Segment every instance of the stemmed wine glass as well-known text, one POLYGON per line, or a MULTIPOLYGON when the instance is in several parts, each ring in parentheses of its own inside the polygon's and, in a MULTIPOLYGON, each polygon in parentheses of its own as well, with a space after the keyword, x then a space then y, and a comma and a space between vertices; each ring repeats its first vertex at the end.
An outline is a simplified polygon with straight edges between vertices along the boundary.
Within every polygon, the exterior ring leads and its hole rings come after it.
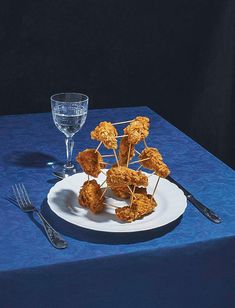
POLYGON ((84 124, 86 120, 88 109, 88 102, 89 98, 85 95, 80 93, 59 93, 51 96, 51 107, 53 119, 56 126, 59 130, 65 134, 66 151, 67 159, 66 163, 58 169, 56 171, 60 173, 64 177, 66 177, 76 173, 76 169, 72 161, 72 155, 74 144, 73 136, 81 129, 84 124))

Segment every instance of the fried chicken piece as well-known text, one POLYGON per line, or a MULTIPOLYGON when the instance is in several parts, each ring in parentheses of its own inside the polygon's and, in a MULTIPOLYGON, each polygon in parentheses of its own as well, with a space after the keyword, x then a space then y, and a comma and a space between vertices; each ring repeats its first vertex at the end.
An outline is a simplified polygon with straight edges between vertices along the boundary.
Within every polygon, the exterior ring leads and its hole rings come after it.
POLYGON ((162 156, 159 151, 155 148, 148 147, 143 150, 139 156, 139 160, 141 160, 149 158, 148 160, 140 161, 140 164, 144 167, 151 170, 155 170, 158 163, 163 160, 162 156))
POLYGON ((148 179, 147 176, 140 171, 136 171, 126 167, 122 166, 117 166, 119 167, 113 167, 108 170, 106 174, 107 178, 107 184, 109 187, 116 186, 125 185, 129 185, 142 186, 147 187, 148 183, 148 179))
POLYGON ((133 120, 141 122, 144 124, 149 123, 149 118, 147 117, 138 116, 133 120))
POLYGON ((137 219, 136 216, 137 216, 135 212, 131 207, 132 206, 123 206, 125 207, 115 209, 115 213, 117 217, 118 218, 122 221, 127 222, 131 222, 137 219))
POLYGON ((96 214, 102 212, 104 208, 104 196, 102 196, 102 191, 99 184, 98 184, 95 179, 90 181, 85 181, 79 193, 78 200, 79 204, 83 207, 90 209, 92 212, 96 214))
POLYGON ((131 160, 135 154, 135 152, 134 145, 130 144, 128 140, 128 137, 123 137, 121 140, 119 148, 119 164, 122 166, 127 165, 128 156, 129 152, 129 147, 130 149, 130 153, 129 160, 131 160))
MULTIPOLYGON (((122 185, 118 186, 112 186, 111 189, 113 194, 117 197, 123 199, 129 199, 131 195, 129 188, 125 185, 122 185)), ((142 187, 135 187, 135 193, 147 194, 147 192, 146 188, 142 187)), ((133 185, 129 185, 130 188, 133 192, 134 187, 133 185)))
POLYGON ((140 161, 140 163, 142 166, 151 170, 154 170, 157 175, 161 177, 166 178, 170 173, 170 171, 168 167, 163 161, 163 159, 161 155, 157 149, 155 148, 145 148, 139 156, 139 160, 140 160, 148 158, 150 159, 144 161, 140 161))
POLYGON ((133 199, 132 204, 129 206, 125 206, 121 208, 117 208, 115 211, 117 217, 121 220, 127 222, 131 222, 137 219, 139 219, 153 212, 154 209, 157 205, 156 201, 150 198, 153 196, 143 194, 135 193, 133 199))
POLYGON ((103 163, 103 161, 102 157, 100 153, 94 149, 87 149, 77 154, 76 160, 80 165, 85 173, 94 177, 98 177, 98 176, 100 173, 102 168, 105 168, 105 163, 103 163))
POLYGON ((159 177, 166 178, 170 173, 170 171, 168 167, 163 161, 159 161, 157 165, 156 164, 155 175, 156 173, 159 177))
POLYGON ((147 137, 149 133, 149 118, 145 117, 137 117, 125 128, 124 129, 124 134, 127 135, 128 135, 128 139, 129 143, 133 144, 137 144, 138 143, 147 137))
POLYGON ((118 134, 116 128, 110 123, 112 122, 100 122, 98 126, 91 132, 91 139, 94 139, 98 141, 102 141, 104 145, 107 149, 117 149, 117 142, 116 137, 118 134))
POLYGON ((112 193, 117 197, 122 199, 126 199, 130 198, 130 192, 127 186, 125 185, 120 185, 118 186, 112 186, 111 189, 112 193))

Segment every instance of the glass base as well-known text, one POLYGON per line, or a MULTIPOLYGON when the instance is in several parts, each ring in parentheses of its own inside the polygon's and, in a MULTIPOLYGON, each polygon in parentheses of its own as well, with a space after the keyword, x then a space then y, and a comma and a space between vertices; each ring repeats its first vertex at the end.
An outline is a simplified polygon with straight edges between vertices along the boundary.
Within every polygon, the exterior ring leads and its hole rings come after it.
POLYGON ((65 163, 57 163, 52 165, 53 173, 54 175, 55 173, 58 177, 63 178, 68 177, 77 173, 77 170, 75 166, 74 165, 69 168, 66 168, 64 164, 65 163))

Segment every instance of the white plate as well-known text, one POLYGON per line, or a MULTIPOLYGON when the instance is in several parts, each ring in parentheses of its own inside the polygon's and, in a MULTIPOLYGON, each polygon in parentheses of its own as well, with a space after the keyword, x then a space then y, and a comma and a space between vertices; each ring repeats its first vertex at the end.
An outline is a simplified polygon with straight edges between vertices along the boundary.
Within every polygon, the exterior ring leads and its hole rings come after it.
MULTIPOLYGON (((160 179, 155 195, 155 199, 158 204, 153 213, 131 223, 125 223, 118 220, 115 215, 115 207, 107 206, 104 212, 95 215, 86 209, 81 207, 78 203, 77 198, 80 188, 87 179, 87 175, 84 173, 79 173, 58 182, 54 185, 49 192, 48 197, 48 204, 52 211, 60 217, 68 222, 81 227, 94 230, 108 232, 134 232, 154 229, 165 225, 175 220, 183 214, 187 205, 187 201, 185 196, 181 190, 174 184, 165 179, 160 179)), ((106 196, 106 203, 121 207, 127 205, 127 201, 115 198, 109 191, 106 196)), ((158 176, 153 175, 149 178, 148 193, 152 193, 158 176)), ((105 175, 101 174, 100 175, 97 181, 100 185, 105 179, 105 175)))

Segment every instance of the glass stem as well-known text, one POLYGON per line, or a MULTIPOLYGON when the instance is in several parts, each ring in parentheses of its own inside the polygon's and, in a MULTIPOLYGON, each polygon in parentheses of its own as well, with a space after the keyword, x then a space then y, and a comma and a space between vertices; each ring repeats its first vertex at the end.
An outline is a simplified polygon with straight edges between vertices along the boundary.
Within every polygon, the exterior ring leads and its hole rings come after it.
POLYGON ((66 151, 67 161, 65 167, 68 168, 72 168, 75 166, 72 163, 72 154, 74 145, 74 141, 72 137, 66 137, 65 141, 66 147, 66 151))

